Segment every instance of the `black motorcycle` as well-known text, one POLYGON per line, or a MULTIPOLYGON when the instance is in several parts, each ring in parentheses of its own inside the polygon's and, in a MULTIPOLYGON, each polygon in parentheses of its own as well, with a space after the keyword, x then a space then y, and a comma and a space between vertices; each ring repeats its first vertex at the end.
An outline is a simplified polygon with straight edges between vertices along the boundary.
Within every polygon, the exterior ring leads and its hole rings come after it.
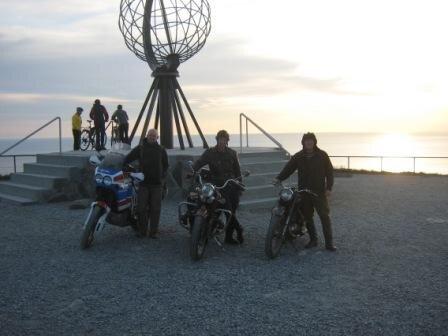
POLYGON ((272 259, 277 257, 283 245, 288 241, 292 241, 299 236, 303 236, 306 232, 306 226, 304 214, 303 212, 309 201, 308 197, 316 197, 317 195, 310 190, 306 189, 298 189, 294 187, 284 187, 282 184, 282 188, 279 194, 279 199, 277 203, 273 208, 271 213, 271 217, 265 241, 265 252, 268 257, 272 259))
MULTIPOLYGON (((206 169, 201 169, 193 174, 193 181, 191 190, 188 193, 186 201, 180 203, 178 207, 178 212, 180 225, 189 231, 191 235, 190 248, 190 255, 193 260, 198 260, 203 257, 208 241, 214 239, 221 248, 223 243, 219 240, 219 236, 225 229, 234 214, 225 207, 226 201, 222 194, 222 190, 228 187, 233 187, 238 191, 244 191, 245 187, 239 180, 239 178, 227 180, 221 187, 216 186, 211 183, 203 182, 209 178, 209 171, 206 169)), ((245 171, 242 177, 249 177, 249 172, 245 171)))

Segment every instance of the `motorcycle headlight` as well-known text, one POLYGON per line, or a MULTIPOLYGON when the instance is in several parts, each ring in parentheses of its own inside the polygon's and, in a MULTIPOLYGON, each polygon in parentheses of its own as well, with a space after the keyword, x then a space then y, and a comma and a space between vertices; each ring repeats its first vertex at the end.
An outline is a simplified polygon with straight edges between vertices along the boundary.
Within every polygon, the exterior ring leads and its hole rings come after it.
POLYGON ((112 185, 112 181, 111 177, 107 176, 105 178, 104 176, 103 183, 107 186, 108 186, 112 185))
POLYGON ((97 183, 99 184, 103 182, 103 176, 101 174, 96 174, 95 177, 96 184, 97 183))
POLYGON ((215 189, 214 186, 208 183, 202 187, 201 193, 204 198, 211 198, 214 194, 215 189))
POLYGON ((291 200, 293 196, 293 191, 291 189, 285 188, 280 191, 280 197, 283 201, 287 202, 291 200))

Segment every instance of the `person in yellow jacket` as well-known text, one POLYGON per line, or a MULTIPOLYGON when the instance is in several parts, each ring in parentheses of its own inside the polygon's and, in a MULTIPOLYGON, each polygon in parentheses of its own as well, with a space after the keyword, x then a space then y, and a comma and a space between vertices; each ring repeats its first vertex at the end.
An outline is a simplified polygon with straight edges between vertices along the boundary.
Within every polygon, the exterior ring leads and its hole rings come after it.
POLYGON ((82 122, 81 115, 83 111, 82 107, 77 107, 75 114, 72 117, 72 129, 74 141, 74 146, 73 144, 74 151, 76 151, 80 149, 81 135, 81 128, 82 122))

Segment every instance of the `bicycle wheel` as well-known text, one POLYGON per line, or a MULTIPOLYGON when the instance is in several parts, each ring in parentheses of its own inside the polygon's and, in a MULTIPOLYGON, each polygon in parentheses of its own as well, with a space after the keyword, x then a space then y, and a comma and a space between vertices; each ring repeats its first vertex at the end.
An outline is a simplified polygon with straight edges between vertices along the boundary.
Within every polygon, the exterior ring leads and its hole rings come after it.
POLYGON ((80 148, 82 151, 86 151, 89 147, 91 143, 90 138, 89 131, 86 129, 84 129, 81 134, 81 137, 80 148))

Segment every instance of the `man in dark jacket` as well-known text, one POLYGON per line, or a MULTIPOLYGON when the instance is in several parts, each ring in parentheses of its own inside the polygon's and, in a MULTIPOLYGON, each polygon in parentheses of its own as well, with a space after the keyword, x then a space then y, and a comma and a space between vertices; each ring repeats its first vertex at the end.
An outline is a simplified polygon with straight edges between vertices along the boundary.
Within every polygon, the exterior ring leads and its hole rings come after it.
POLYGON ((105 107, 101 103, 99 99, 96 99, 90 113, 90 117, 94 122, 95 131, 96 135, 96 149, 97 151, 105 149, 105 123, 107 123, 109 119, 108 113, 105 107))
MULTIPOLYGON (((228 147, 229 135, 227 131, 222 130, 217 133, 216 140, 218 141, 216 146, 206 150, 202 155, 195 163, 193 167, 195 171, 199 170, 203 166, 208 165, 210 170, 211 180, 212 183, 218 186, 222 186, 228 179, 239 179, 241 182, 241 171, 237 153, 232 149, 228 147)), ((236 216, 236 211, 239 205, 239 201, 240 191, 233 185, 231 184, 222 191, 223 195, 226 200, 226 205, 233 214, 226 229, 225 243, 230 244, 244 243, 243 230, 236 216), (233 237, 233 233, 236 229, 237 233, 237 242, 233 237)))
POLYGON ((321 220, 325 242, 326 249, 332 251, 336 251, 333 241, 328 198, 330 196, 333 185, 333 167, 327 153, 317 147, 317 141, 316 136, 312 133, 306 133, 302 139, 302 143, 303 149, 294 155, 275 179, 273 183, 277 183, 286 179, 297 170, 298 172, 298 179, 299 189, 309 189, 316 193, 317 197, 311 196, 307 196, 309 205, 304 209, 304 213, 310 240, 305 248, 311 248, 317 246, 317 235, 313 220, 313 213, 315 208, 321 220))
POLYGON ((139 166, 144 175, 144 181, 140 183, 138 191, 138 200, 139 230, 141 235, 157 239, 161 208, 163 184, 167 174, 168 168, 168 158, 166 150, 158 144, 158 133, 156 129, 151 129, 144 140, 127 155, 124 161, 124 165, 139 159, 139 166), (149 219, 150 225, 148 231, 148 206, 149 208, 149 219))

